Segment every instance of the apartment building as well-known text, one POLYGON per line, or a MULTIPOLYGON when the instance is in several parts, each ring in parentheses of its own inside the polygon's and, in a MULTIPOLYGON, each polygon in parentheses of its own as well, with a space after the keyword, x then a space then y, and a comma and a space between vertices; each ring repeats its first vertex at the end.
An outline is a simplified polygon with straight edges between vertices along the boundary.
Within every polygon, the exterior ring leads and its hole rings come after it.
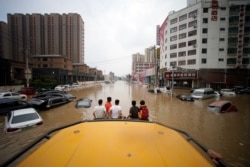
POLYGON ((178 86, 200 87, 213 87, 217 88, 222 87, 228 87, 236 85, 250 86, 250 44, 250 2, 246 0, 237 1, 233 0, 187 0, 187 7, 178 11, 171 11, 159 29, 160 33, 160 69, 166 69, 168 70, 162 73, 167 85, 171 85, 172 78, 178 86), (171 73, 173 69, 175 73, 171 73))
POLYGON ((1 31, 8 30, 4 33, 0 33, 5 35, 7 37, 2 39, 7 39, 9 46, 5 46, 3 49, 5 53, 4 55, 10 55, 5 58, 11 60, 11 81, 18 79, 20 80, 24 78, 25 70, 28 68, 32 69, 34 78, 42 74, 49 75, 57 68, 58 73, 56 73, 58 79, 64 79, 60 82, 66 82, 65 78, 69 78, 71 82, 74 77, 73 66, 74 63, 82 64, 84 67, 84 23, 80 15, 76 13, 63 14, 53 13, 44 15, 35 13, 31 14, 24 14, 17 13, 13 14, 7 14, 8 23, 6 24, 1 23, 1 31), (58 62, 59 59, 64 62, 59 66, 55 63, 50 63, 53 62, 58 62), (47 59, 51 61, 46 65, 44 61, 42 63, 39 59, 43 60, 47 59), (48 72, 48 74, 44 74, 44 70, 48 72), (8 27, 3 30, 2 27, 8 27), (65 65, 65 62, 70 65, 65 65))
POLYGON ((157 50, 155 46, 152 46, 145 49, 145 54, 143 54, 137 53, 132 55, 132 80, 135 81, 143 83, 153 83, 155 79, 157 55, 157 50))

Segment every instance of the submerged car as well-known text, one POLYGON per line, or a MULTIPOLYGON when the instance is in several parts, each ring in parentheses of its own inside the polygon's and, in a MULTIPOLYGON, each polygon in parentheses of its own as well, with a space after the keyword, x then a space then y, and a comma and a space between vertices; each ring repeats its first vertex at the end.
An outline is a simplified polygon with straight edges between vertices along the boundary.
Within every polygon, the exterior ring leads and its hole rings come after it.
POLYGON ((194 101, 194 99, 191 95, 179 94, 181 95, 177 95, 176 97, 181 100, 184 101, 194 101))
POLYGON ((43 120, 36 110, 33 108, 28 108, 24 109, 14 110, 8 113, 5 117, 5 129, 4 127, 5 132, 15 132, 27 129, 38 126, 43 124, 43 120))
POLYGON ((10 111, 19 109, 28 108, 32 107, 32 105, 25 101, 19 99, 7 98, 3 98, 1 99, 0 100, 0 115, 5 115, 10 112, 10 111))
POLYGON ((69 101, 72 101, 77 98, 71 94, 64 91, 60 91, 56 90, 54 91, 49 91, 42 93, 38 94, 35 96, 33 97, 36 98, 42 98, 52 96, 57 97, 61 97, 65 98, 69 101))
POLYGON ((92 100, 88 98, 82 98, 78 100, 77 101, 75 107, 78 108, 87 108, 91 107, 92 100))
POLYGON ((221 89, 220 92, 222 95, 223 96, 235 96, 236 94, 234 90, 230 89, 221 89))
POLYGON ((208 109, 215 112, 223 113, 227 112, 238 111, 235 105, 233 105, 231 101, 223 100, 219 100, 217 101, 216 101, 212 103, 208 106, 208 109))
POLYGON ((32 100, 29 103, 35 108, 41 110, 43 110, 55 107, 68 103, 69 101, 66 97, 52 96, 47 96, 43 97, 30 99, 32 100))
POLYGON ((0 98, 11 98, 23 100, 23 101, 27 101, 27 95, 13 92, 1 92, 0 94, 0 98))

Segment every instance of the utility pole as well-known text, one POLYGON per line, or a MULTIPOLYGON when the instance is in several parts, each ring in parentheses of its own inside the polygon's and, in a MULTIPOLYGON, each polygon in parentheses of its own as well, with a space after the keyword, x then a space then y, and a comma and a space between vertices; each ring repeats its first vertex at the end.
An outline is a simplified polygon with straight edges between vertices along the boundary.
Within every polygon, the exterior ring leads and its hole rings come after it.
POLYGON ((29 60, 28 62, 29 55, 29 51, 28 50, 24 50, 24 54, 26 63, 25 75, 26 81, 26 87, 29 87, 29 81, 32 77, 32 73, 30 69, 29 68, 29 60))

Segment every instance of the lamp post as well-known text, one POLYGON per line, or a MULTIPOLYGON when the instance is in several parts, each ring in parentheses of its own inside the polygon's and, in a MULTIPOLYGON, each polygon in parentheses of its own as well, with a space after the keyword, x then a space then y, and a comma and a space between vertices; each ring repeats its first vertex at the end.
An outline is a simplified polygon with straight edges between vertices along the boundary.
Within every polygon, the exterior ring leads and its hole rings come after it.
POLYGON ((174 91, 173 93, 174 89, 174 68, 175 66, 173 64, 172 69, 172 83, 171 96, 173 96, 173 95, 174 91))
POLYGON ((25 74, 26 82, 26 86, 29 87, 29 80, 31 79, 32 75, 32 73, 30 69, 29 70, 28 57, 28 52, 29 51, 25 50, 25 54, 26 64, 25 74))

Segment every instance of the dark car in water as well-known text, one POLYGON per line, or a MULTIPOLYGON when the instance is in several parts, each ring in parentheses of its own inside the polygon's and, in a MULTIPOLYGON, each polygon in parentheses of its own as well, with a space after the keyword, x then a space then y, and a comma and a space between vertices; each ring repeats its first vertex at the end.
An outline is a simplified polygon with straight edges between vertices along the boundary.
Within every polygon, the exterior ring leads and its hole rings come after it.
POLYGON ((10 111, 19 109, 28 108, 32 107, 33 106, 25 101, 19 99, 9 98, 0 98, 0 115, 5 115, 10 112, 10 111))
POLYGON ((69 101, 72 101, 77 98, 71 94, 64 91, 52 90, 53 91, 48 91, 41 93, 38 94, 33 97, 36 98, 43 98, 48 96, 61 97, 65 98, 69 101))
POLYGON ((180 94, 176 96, 177 98, 183 101, 194 101, 194 98, 190 95, 182 94, 180 94))
POLYGON ((39 110, 43 110, 55 107, 68 103, 69 101, 66 97, 54 96, 44 96, 46 97, 32 98, 29 103, 35 108, 39 110))
POLYGON ((92 100, 88 98, 80 98, 82 99, 78 99, 75 106, 77 108, 87 108, 91 107, 92 100))

